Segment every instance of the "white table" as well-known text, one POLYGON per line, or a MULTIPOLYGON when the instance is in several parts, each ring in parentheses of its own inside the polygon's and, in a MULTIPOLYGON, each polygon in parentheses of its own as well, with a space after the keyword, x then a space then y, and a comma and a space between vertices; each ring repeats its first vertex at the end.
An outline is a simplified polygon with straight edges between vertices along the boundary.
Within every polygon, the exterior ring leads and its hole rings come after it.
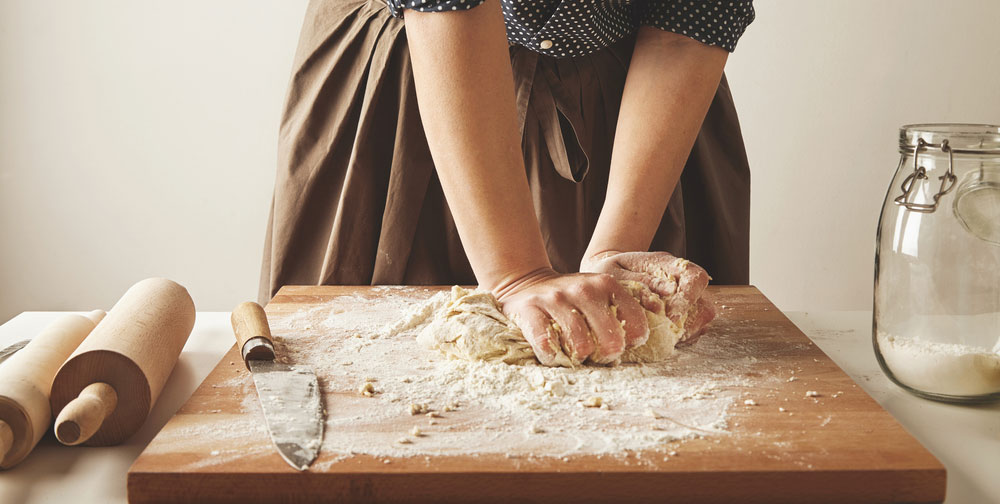
MULTIPOLYGON (((799 327, 870 395, 892 414, 948 468, 947 503, 1000 502, 1000 409, 1000 404, 973 407, 944 404, 916 398, 890 383, 879 369, 872 350, 870 335, 871 313, 860 312, 793 312, 786 314, 799 327)), ((193 332, 160 398, 143 428, 124 445, 104 448, 61 447, 50 433, 21 465, 0 474, 0 503, 48 503, 52 502, 111 503, 126 501, 126 472, 134 460, 179 407, 185 402, 234 342, 229 323, 229 314, 221 312, 200 312, 193 332)), ((57 312, 25 312, 0 327, 0 349, 20 339, 29 339, 61 314, 57 312)))

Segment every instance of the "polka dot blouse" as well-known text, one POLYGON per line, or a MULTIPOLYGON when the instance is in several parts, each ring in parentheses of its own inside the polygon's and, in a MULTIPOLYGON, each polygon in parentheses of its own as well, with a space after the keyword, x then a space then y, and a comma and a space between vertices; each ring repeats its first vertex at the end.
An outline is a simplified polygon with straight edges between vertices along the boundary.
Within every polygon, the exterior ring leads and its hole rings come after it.
MULTIPOLYGON (((582 56, 613 44, 629 35, 640 26, 650 26, 684 35, 709 45, 718 46, 732 53, 739 38, 755 16, 751 0, 501 0, 509 42, 525 46, 545 55, 557 57, 582 56)), ((404 8, 427 12, 466 10, 479 5, 485 0, 384 0, 394 16, 400 17, 404 8)))

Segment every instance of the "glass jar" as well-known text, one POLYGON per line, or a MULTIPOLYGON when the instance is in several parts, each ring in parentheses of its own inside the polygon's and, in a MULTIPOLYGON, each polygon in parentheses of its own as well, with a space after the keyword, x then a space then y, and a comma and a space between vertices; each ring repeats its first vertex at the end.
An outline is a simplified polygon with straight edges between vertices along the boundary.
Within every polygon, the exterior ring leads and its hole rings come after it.
POLYGON ((952 402, 981 402, 1000 398, 1000 206, 1000 126, 965 124, 920 124, 901 127, 899 138, 900 161, 883 204, 876 240, 873 339, 877 359, 884 372, 895 383, 918 396, 952 402))

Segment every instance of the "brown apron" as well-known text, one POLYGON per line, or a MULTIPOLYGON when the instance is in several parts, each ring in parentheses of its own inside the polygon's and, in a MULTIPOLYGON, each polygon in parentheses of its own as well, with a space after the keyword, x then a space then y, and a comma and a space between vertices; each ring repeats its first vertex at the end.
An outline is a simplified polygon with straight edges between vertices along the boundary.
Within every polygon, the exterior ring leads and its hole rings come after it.
MULTIPOLYGON (((312 0, 309 4, 296 55, 280 133, 278 168, 263 257, 260 300, 266 303, 282 285, 476 284, 434 169, 417 108, 404 25, 379 0, 312 0)), ((556 59, 516 46, 510 47, 527 173, 547 251, 556 271, 575 272, 596 224, 605 196, 617 117, 634 38, 584 57, 556 59)), ((749 275, 749 219, 750 173, 735 108, 724 77, 650 248, 689 258, 707 269, 717 284, 745 284, 749 275)))

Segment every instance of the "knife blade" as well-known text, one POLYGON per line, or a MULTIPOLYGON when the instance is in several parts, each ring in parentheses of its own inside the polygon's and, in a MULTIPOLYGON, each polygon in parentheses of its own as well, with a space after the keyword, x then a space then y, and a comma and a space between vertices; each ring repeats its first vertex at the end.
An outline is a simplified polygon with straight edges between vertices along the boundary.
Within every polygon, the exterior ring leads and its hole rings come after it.
POLYGON ((18 351, 24 348, 31 340, 24 340, 16 342, 5 348, 0 351, 0 364, 18 351))
POLYGON ((284 364, 275 361, 276 356, 265 312, 258 303, 246 302, 233 309, 231 321, 242 357, 252 375, 267 429, 273 443, 281 457, 296 470, 304 471, 318 455, 322 441, 324 422, 320 389, 316 375, 307 367, 284 364))

